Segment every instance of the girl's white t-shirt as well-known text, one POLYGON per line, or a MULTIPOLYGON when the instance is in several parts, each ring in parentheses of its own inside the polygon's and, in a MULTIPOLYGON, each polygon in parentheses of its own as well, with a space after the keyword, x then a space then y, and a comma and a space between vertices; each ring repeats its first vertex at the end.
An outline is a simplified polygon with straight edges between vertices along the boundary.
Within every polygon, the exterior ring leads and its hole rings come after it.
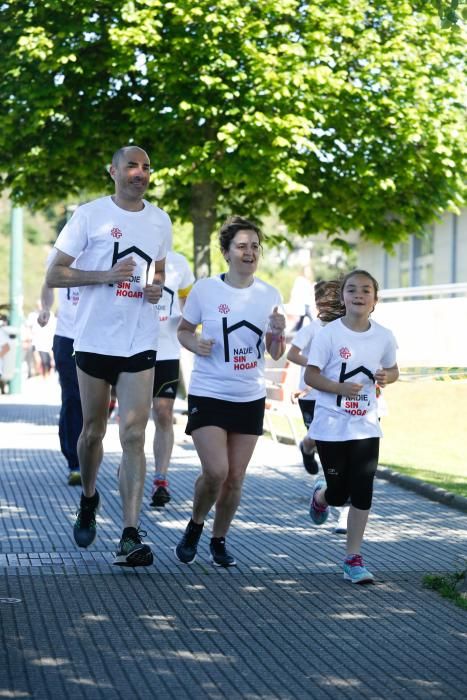
POLYGON ((194 325, 202 324, 202 337, 215 340, 209 357, 195 356, 189 389, 190 394, 235 402, 246 402, 256 400, 266 396, 264 373, 265 362, 264 357, 265 347, 264 336, 268 327, 269 317, 275 307, 281 304, 280 294, 275 288, 255 277, 252 285, 246 288, 234 288, 225 283, 219 276, 198 280, 190 292, 183 310, 183 319, 194 325))
MULTIPOLYGON (((313 340, 325 324, 318 319, 314 319, 311 323, 303 327, 297 332, 292 341, 292 345, 298 348, 303 356, 308 357, 313 340)), ((301 366, 300 371, 299 390, 308 392, 302 396, 301 399, 308 400, 314 399, 314 390, 305 383, 304 379, 305 367, 301 366)))
POLYGON ((179 290, 190 288, 194 281, 194 276, 187 260, 183 255, 169 250, 166 258, 164 292, 156 307, 159 313, 159 340, 157 354, 157 361, 178 359, 180 355, 180 346, 177 336, 177 328, 181 315, 179 299, 179 290))
POLYGON ((78 351, 90 352, 107 355, 128 357, 144 351, 157 349, 159 320, 156 307, 144 298, 143 288, 154 279, 154 262, 164 259, 171 244, 171 225, 168 214, 143 199, 144 209, 137 212, 126 211, 115 205, 111 197, 107 196, 80 206, 61 232, 55 244, 55 248, 79 260, 75 262, 77 268, 89 271, 110 269, 117 261, 131 256, 137 264, 131 280, 112 284, 87 285, 79 288, 80 298, 76 315, 74 348, 78 351))
POLYGON ((307 434, 314 439, 335 442, 373 437, 381 437, 382 433, 378 419, 375 381, 374 374, 379 368, 389 368, 395 365, 397 344, 391 331, 371 320, 370 328, 364 332, 356 332, 349 329, 339 319, 329 323, 318 333, 311 346, 307 365, 319 367, 322 375, 336 382, 353 382, 362 383, 363 387, 359 395, 352 399, 327 392, 315 390, 316 403, 313 421, 307 434))

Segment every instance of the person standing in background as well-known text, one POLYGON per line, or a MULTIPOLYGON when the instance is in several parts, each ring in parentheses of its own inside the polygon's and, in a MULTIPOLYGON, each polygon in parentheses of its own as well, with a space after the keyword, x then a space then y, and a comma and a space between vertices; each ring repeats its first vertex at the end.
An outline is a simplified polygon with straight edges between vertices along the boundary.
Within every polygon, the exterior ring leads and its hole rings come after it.
POLYGON ((3 369, 3 358, 6 356, 10 349, 10 339, 8 334, 0 323, 0 393, 3 393, 4 386, 2 381, 3 369))
POLYGON ((173 427, 175 398, 177 394, 180 372, 180 346, 177 336, 177 327, 185 301, 194 281, 194 276, 186 259, 182 254, 169 250, 166 259, 166 274, 162 297, 158 303, 160 331, 154 377, 153 398, 153 415, 155 426, 153 445, 155 471, 150 506, 154 508, 164 507, 171 499, 167 475, 174 442, 174 431, 173 427))

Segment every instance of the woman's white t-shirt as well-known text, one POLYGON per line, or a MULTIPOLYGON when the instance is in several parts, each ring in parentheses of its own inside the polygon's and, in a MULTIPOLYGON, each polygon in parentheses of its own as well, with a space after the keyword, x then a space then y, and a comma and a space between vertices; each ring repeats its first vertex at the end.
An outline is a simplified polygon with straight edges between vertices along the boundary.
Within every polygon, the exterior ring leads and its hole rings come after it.
POLYGON ((177 328, 181 315, 179 299, 179 291, 191 287, 194 281, 194 277, 187 260, 184 256, 173 251, 169 251, 166 258, 165 271, 165 280, 163 294, 156 307, 159 313, 159 340, 157 354, 157 361, 178 359, 180 355, 180 346, 177 336, 177 328))
POLYGON ((75 350, 114 356, 128 357, 146 350, 157 350, 159 320, 156 307, 144 298, 143 288, 153 280, 153 263, 165 258, 171 243, 171 224, 168 215, 160 209, 143 200, 144 209, 137 212, 126 211, 115 205, 111 197, 107 196, 80 206, 61 232, 55 244, 57 249, 75 258, 79 257, 75 267, 89 271, 110 269, 117 261, 131 256, 137 264, 131 280, 117 283, 81 286, 75 325, 75 350))
POLYGON ((335 382, 354 382, 364 384, 360 394, 353 399, 331 393, 315 390, 316 403, 313 421, 307 434, 314 439, 334 442, 375 437, 381 437, 382 433, 378 419, 375 381, 374 374, 379 368, 389 368, 395 365, 397 344, 391 331, 371 320, 370 328, 364 332, 356 332, 349 329, 339 319, 327 324, 317 335, 312 344, 307 364, 320 368, 322 375, 335 382))
POLYGON ((268 327, 269 317, 275 307, 281 304, 280 294, 275 288, 255 277, 252 285, 246 288, 232 288, 218 276, 197 281, 190 292, 183 310, 183 319, 194 325, 202 324, 202 337, 214 340, 211 355, 207 357, 195 355, 189 390, 190 394, 235 402, 247 402, 266 397, 264 374, 264 356, 265 348, 264 335, 268 327))

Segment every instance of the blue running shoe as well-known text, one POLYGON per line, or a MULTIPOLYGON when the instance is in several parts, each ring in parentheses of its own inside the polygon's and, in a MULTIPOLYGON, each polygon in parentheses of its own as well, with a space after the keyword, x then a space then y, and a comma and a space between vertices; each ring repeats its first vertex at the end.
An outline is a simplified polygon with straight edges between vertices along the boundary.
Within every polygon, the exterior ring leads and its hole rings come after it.
POLYGON ((368 571, 364 565, 362 557, 360 554, 353 554, 345 558, 343 566, 344 576, 344 580, 349 580, 354 584, 369 584, 374 583, 374 576, 368 571))
POLYGON ((313 522, 317 525, 321 525, 325 523, 328 518, 330 509, 329 510, 329 506, 322 506, 318 505, 315 501, 315 495, 317 491, 322 489, 326 487, 326 481, 322 478, 318 478, 315 482, 312 491, 311 499, 310 504, 310 516, 313 522))
POLYGON ((211 562, 212 562, 214 566, 221 567, 225 567, 236 566, 235 558, 226 550, 225 538, 221 537, 222 538, 211 538, 210 545, 211 562))
POLYGON ((86 499, 82 494, 80 504, 73 530, 74 538, 76 543, 79 547, 86 548, 92 544, 96 537, 96 514, 99 509, 100 503, 100 496, 96 489, 94 497, 86 499))

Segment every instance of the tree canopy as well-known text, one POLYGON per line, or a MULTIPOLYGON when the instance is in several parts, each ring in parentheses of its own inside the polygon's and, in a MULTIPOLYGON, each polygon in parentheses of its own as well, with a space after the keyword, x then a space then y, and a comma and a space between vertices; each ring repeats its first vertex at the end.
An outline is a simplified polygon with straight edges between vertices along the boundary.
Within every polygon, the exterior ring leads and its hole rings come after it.
POLYGON ((2 26, 0 92, 0 186, 10 188, 15 199, 38 207, 81 191, 108 191, 106 167, 115 149, 131 141, 145 147, 152 160, 156 196, 171 215, 194 224, 195 265, 199 274, 207 274, 210 233, 218 219, 232 211, 258 218, 274 202, 287 224, 303 236, 322 231, 338 238, 352 229, 388 247, 409 234, 419 232, 436 214, 461 203, 465 138, 462 65, 465 38, 461 29, 443 31, 434 5, 404 0, 323 0, 320 4, 295 0, 175 0, 41 0, 10 1, 0 4, 2 26))

